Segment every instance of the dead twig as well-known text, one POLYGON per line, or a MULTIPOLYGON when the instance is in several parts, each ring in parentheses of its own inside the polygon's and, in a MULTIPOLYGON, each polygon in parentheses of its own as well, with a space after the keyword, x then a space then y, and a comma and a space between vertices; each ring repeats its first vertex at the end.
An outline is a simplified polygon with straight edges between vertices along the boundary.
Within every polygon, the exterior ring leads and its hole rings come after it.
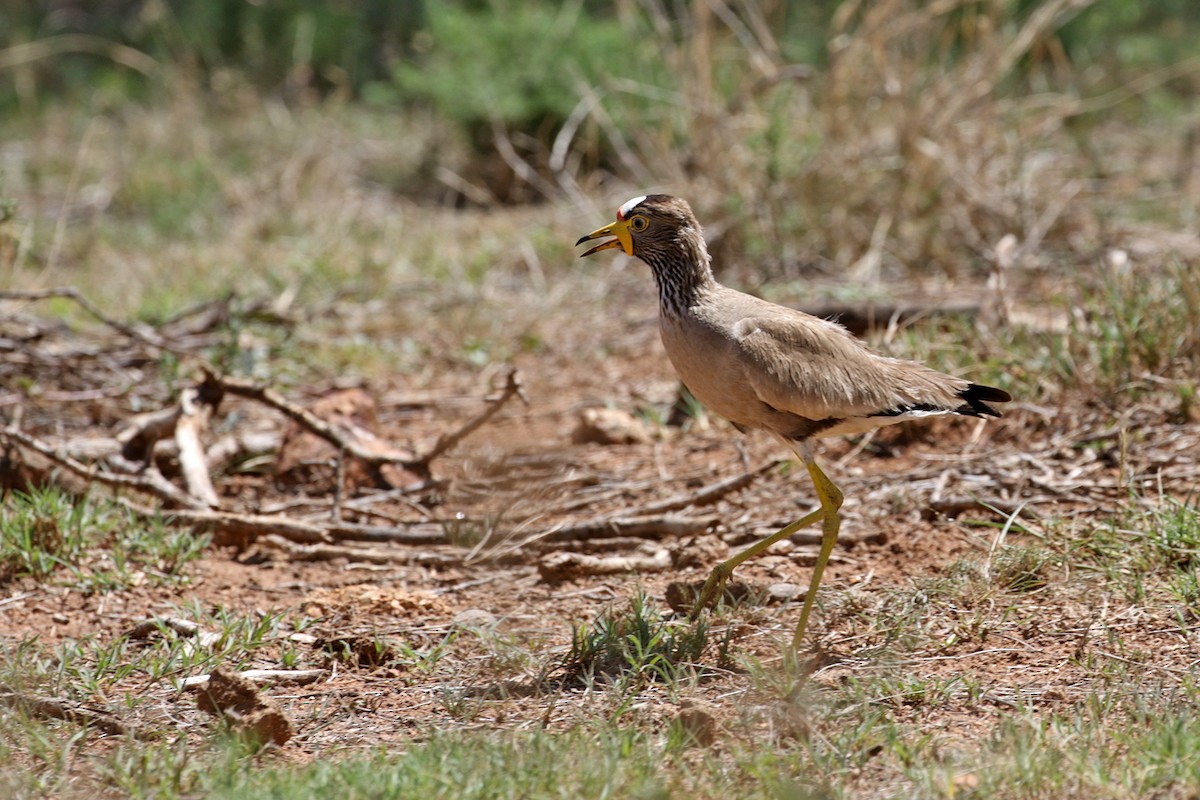
POLYGON ((198 527, 209 528, 233 540, 249 543, 261 537, 273 535, 302 544, 332 542, 329 526, 309 522, 292 517, 230 512, 207 509, 190 509, 158 510, 145 508, 125 500, 124 505, 139 515, 149 517, 160 516, 169 523, 194 525, 198 527))
POLYGON ((177 419, 174 434, 179 450, 179 459, 181 470, 188 493, 211 508, 221 505, 210 476, 205 451, 200 439, 201 432, 207 428, 213 406, 200 401, 200 391, 193 386, 182 391, 179 404, 180 414, 177 419))
POLYGON ((538 572, 544 582, 559 582, 580 577, 607 575, 631 572, 657 572, 669 569, 672 565, 672 560, 666 548, 657 550, 653 555, 633 555, 600 557, 582 553, 566 552, 557 552, 546 555, 538 562, 538 572))
POLYGON ((677 515, 644 515, 646 516, 614 517, 563 526, 552 530, 537 538, 546 542, 556 542, 612 536, 638 536, 643 537, 695 535, 706 531, 722 520, 719 516, 692 517, 677 515))
POLYGON ((59 453, 49 444, 10 427, 0 431, 0 440, 15 446, 15 450, 24 459, 23 449, 33 451, 55 465, 63 468, 81 478, 88 483, 95 483, 112 488, 128 489, 147 494, 180 507, 190 509, 206 508, 203 502, 187 494, 169 482, 152 465, 138 475, 125 475, 102 471, 93 466, 86 465, 69 456, 59 453))
POLYGON ((61 720, 81 725, 94 727, 110 735, 127 736, 143 740, 153 738, 154 734, 126 725, 107 712, 86 708, 79 705, 58 699, 42 698, 16 691, 6 686, 0 685, 0 703, 28 715, 61 720))
POLYGON ((782 459, 775 459, 754 469, 710 485, 690 494, 681 494, 653 503, 641 507, 634 512, 634 516, 649 515, 671 511, 690 506, 701 506, 711 504, 728 494, 749 486, 755 479, 786 462, 782 459))
POLYGON ((519 378, 515 369, 510 369, 506 377, 506 385, 500 394, 488 400, 488 408, 456 430, 440 436, 431 449, 424 454, 414 456, 388 451, 382 452, 365 449, 357 440, 346 436, 335 426, 288 400, 272 389, 252 381, 217 375, 210 367, 201 366, 208 378, 226 392, 262 403, 280 412, 293 421, 352 457, 374 468, 390 464, 413 470, 424 468, 434 459, 453 447, 489 420, 514 396, 522 396, 519 378))
POLYGON ((177 403, 158 410, 136 415, 129 420, 127 425, 117 433, 115 440, 121 444, 121 454, 126 460, 150 462, 154 446, 158 441, 170 438, 173 434, 182 411, 181 405, 177 403))
POLYGON ((406 527, 394 527, 363 525, 341 521, 314 521, 278 514, 258 514, 206 509, 190 509, 156 510, 123 500, 122 504, 138 515, 145 517, 160 517, 169 523, 189 525, 212 530, 230 540, 248 544, 262 537, 273 535, 298 544, 332 544, 344 541, 371 542, 412 546, 446 544, 448 539, 442 526, 419 523, 406 527))
POLYGON ((505 386, 501 392, 487 400, 488 406, 475 417, 468 421, 457 430, 440 436, 429 451, 419 458, 419 464, 427 464, 435 458, 448 451, 492 418, 512 397, 517 396, 527 405, 528 401, 524 395, 516 368, 509 368, 505 377, 505 386))
POLYGON ((171 350, 170 345, 153 332, 144 332, 127 324, 108 316, 74 287, 60 287, 42 290, 10 290, 0 291, 0 300, 39 301, 49 299, 64 298, 72 300, 95 319, 130 338, 156 349, 171 350))
POLYGON ((294 561, 323 561, 343 559, 353 562, 363 562, 377 564, 418 564, 459 565, 463 562, 459 555, 429 552, 405 552, 375 547, 356 547, 322 544, 301 545, 275 534, 269 534, 260 539, 261 544, 286 553, 294 561))
POLYGON ((201 369, 206 375, 208 380, 214 383, 227 393, 255 401, 274 409, 304 428, 355 458, 373 467, 389 464, 395 464, 405 468, 423 467, 426 461, 404 454, 366 450, 358 441, 346 436, 336 427, 306 409, 291 402, 274 390, 250 380, 218 375, 208 365, 202 365, 201 369))
MULTIPOLYGON (((238 677, 253 684, 285 685, 305 685, 316 681, 328 674, 328 670, 322 669, 289 670, 269 669, 253 669, 236 673, 238 677)), ((202 674, 185 678, 180 687, 185 691, 201 691, 206 689, 210 680, 210 674, 202 674)))

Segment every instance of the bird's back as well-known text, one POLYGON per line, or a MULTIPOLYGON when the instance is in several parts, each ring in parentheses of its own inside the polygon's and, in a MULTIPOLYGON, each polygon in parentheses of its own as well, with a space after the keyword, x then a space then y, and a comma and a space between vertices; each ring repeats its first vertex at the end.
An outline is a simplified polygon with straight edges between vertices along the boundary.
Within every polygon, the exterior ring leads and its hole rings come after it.
MULTIPOLYGON (((793 440, 863 431, 917 416, 945 413, 973 413, 964 395, 973 384, 913 362, 889 358, 874 353, 837 324, 712 283, 683 314, 660 313, 662 339, 668 355, 686 386, 704 405, 740 427, 765 429, 793 440)), ((994 389, 986 399, 1008 399, 1004 392, 994 389)))

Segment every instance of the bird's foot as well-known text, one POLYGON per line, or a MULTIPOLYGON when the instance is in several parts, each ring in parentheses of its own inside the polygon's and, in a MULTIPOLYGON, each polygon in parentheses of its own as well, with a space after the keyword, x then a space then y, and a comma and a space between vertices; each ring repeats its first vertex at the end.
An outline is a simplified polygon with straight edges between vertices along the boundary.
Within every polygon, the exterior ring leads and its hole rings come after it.
POLYGON ((714 568, 704 583, 692 608, 690 619, 694 622, 699 616, 703 610, 714 604, 722 592, 732 573, 732 568, 721 562, 714 568))

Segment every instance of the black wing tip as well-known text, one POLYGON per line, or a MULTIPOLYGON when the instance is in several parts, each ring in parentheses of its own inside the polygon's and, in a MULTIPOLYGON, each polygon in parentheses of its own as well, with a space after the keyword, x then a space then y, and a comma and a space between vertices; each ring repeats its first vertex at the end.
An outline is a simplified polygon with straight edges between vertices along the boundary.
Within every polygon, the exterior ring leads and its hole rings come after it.
POLYGON ((958 413, 974 416, 988 416, 1001 417, 1001 413, 986 403, 993 402, 998 403, 1009 402, 1013 399, 1007 391, 994 387, 978 384, 971 384, 958 395, 968 404, 958 409, 958 413))

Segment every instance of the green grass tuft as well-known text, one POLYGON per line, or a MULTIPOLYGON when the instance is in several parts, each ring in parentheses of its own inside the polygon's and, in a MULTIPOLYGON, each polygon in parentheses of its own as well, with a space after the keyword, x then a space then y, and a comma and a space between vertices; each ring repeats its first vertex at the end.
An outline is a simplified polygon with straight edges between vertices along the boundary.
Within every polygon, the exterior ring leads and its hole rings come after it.
POLYGON ((696 624, 666 617, 653 607, 646 595, 638 593, 625 608, 610 607, 591 623, 583 623, 573 630, 571 646, 561 665, 568 680, 615 680, 626 685, 643 685, 656 682, 672 685, 692 672, 708 641, 708 629, 703 621, 696 624))
POLYGON ((182 580, 185 566, 206 551, 209 537, 166 525, 161 519, 142 520, 112 501, 73 496, 53 487, 13 493, 0 511, 0 577, 28 577, 45 579, 65 573, 71 577, 58 579, 79 589, 112 591, 146 580, 157 584, 182 580))

